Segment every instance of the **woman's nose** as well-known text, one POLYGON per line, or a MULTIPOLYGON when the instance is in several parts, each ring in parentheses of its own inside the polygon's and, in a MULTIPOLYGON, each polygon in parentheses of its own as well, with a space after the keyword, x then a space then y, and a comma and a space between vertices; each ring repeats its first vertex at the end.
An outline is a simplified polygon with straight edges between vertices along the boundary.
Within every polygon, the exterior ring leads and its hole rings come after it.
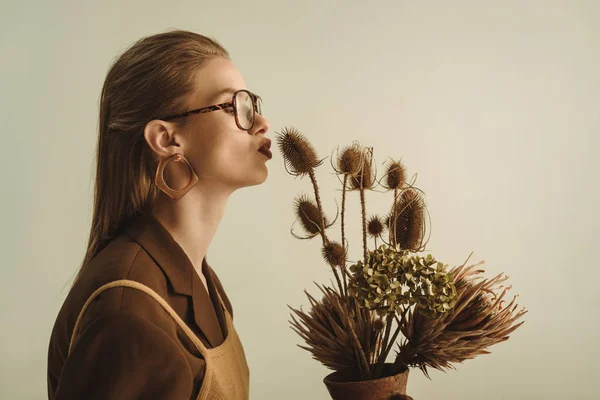
POLYGON ((269 120, 265 117, 261 115, 257 114, 256 116, 255 125, 255 132, 254 134, 262 133, 266 133, 270 129, 270 125, 269 120))

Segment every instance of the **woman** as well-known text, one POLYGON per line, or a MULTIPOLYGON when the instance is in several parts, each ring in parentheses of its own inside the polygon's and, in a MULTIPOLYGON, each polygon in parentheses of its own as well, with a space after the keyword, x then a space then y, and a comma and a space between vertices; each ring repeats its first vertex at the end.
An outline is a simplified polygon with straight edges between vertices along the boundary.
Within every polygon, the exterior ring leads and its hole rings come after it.
POLYGON ((214 40, 192 32, 177 30, 146 37, 136 42, 115 61, 108 72, 101 94, 95 194, 92 225, 86 256, 55 322, 48 349, 48 391, 50 399, 247 399, 249 389, 249 372, 243 348, 232 324, 232 307, 218 278, 206 260, 207 250, 224 212, 227 199, 237 189, 262 183, 267 179, 270 141, 264 137, 270 125, 261 114, 261 98, 248 90, 241 75, 231 62, 228 52, 214 40))

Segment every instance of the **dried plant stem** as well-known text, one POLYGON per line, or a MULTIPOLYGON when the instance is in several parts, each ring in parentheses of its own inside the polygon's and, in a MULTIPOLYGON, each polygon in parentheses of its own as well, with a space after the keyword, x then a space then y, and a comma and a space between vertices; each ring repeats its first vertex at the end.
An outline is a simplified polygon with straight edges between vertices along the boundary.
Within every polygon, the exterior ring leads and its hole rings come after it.
MULTIPOLYGON (((374 341, 373 352, 369 351, 368 356, 368 361, 369 365, 372 365, 373 361, 374 354, 376 350, 377 346, 377 331, 373 331, 372 334, 372 340, 374 341)), ((367 342, 368 346, 367 348, 370 350, 372 346, 371 347, 371 341, 370 343, 371 338, 370 336, 367 342)))
POLYGON ((343 287, 338 274, 336 270, 336 267, 333 266, 331 267, 334 273, 340 291, 340 295, 344 296, 344 294, 343 287))
POLYGON ((321 200, 319 192, 318 186, 314 172, 314 171, 309 172, 309 176, 311 180, 315 194, 317 205, 321 220, 320 229, 321 236, 322 238, 323 244, 326 244, 328 240, 325 231, 325 220, 321 200))
POLYGON ((361 205, 362 223, 363 246, 364 260, 364 264, 368 263, 367 262, 367 244, 366 221, 366 214, 365 193, 365 189, 361 187, 360 192, 361 205))
MULTIPOLYGON (((365 347, 364 348, 366 352, 367 357, 370 359, 370 351, 372 347, 371 343, 372 337, 372 330, 367 328, 362 329, 363 324, 364 326, 364 320, 360 317, 362 317, 362 314, 359 306, 358 306, 356 301, 353 301, 353 305, 354 303, 356 308, 355 307, 354 313, 356 320, 361 322, 361 331, 366 333, 365 347)), ((370 312, 369 314, 369 320, 371 319, 370 312)), ((368 364, 371 365, 370 361, 368 364)))
POLYGON ((393 315, 388 315, 386 320, 384 337, 382 345, 382 352, 378 356, 377 362, 375 368, 374 375, 378 377, 385 361, 385 357, 382 353, 385 352, 389 338, 391 327, 393 320, 393 315))
POLYGON ((396 222, 397 214, 396 216, 397 209, 396 205, 398 196, 398 188, 394 188, 394 192, 393 207, 392 206, 393 213, 391 218, 388 222, 388 228, 393 228, 391 229, 390 230, 390 238, 389 240, 393 247, 397 246, 396 245, 396 237, 397 239, 396 232, 396 222))
POLYGON ((347 173, 346 175, 345 173, 344 178, 342 190, 342 199, 341 220, 341 236, 342 244, 345 248, 345 210, 346 192, 346 188, 348 177, 347 173))
MULTIPOLYGON (((346 187, 348 178, 348 174, 344 174, 344 178, 342 190, 342 199, 341 222, 341 241, 345 251, 346 251, 345 232, 345 211, 346 191, 346 187)), ((342 269, 343 270, 344 288, 345 292, 344 293, 344 297, 347 293, 348 284, 347 281, 347 273, 344 265, 342 269)))
POLYGON ((371 379, 371 374, 370 367, 366 358, 366 356, 352 324, 350 321, 351 317, 347 314, 351 335, 354 341, 355 347, 358 353, 359 357, 358 361, 359 363, 359 368, 361 372, 360 376, 361 380, 366 379, 371 379), (364 368, 365 373, 363 375, 362 370, 364 368))
POLYGON ((402 315, 400 319, 395 315, 393 315, 393 318, 395 318, 398 325, 393 335, 389 342, 390 343, 386 343, 386 347, 384 351, 381 356, 385 363, 385 361, 394 344, 396 341, 397 337, 400 332, 405 320, 407 312, 411 308, 407 306, 403 311, 402 315))
MULTIPOLYGON (((315 175, 314 170, 310 170, 309 175, 314 191, 318 209, 321 221, 320 226, 320 231, 322 239, 324 246, 328 241, 325 230, 325 219, 318 186, 315 175)), ((340 294, 344 294, 343 286, 342 286, 339 275, 335 267, 336 266, 332 266, 332 270, 334 274, 339 287, 340 294)))
MULTIPOLYGON (((360 362, 358 362, 357 365, 358 365, 358 369, 360 380, 364 379, 364 377, 368 374, 366 370, 365 372, 364 365, 360 362)), ((358 348, 355 346, 353 346, 355 358, 358 360, 360 359, 359 352, 358 348)))
POLYGON ((369 362, 370 365, 374 364, 377 359, 378 352, 380 352, 380 348, 382 343, 381 332, 382 331, 377 331, 375 335, 375 347, 373 352, 371 355, 369 362))
POLYGON ((341 266, 340 269, 342 273, 343 281, 343 288, 342 297, 346 298, 348 295, 348 279, 350 279, 348 272, 345 266, 341 266))

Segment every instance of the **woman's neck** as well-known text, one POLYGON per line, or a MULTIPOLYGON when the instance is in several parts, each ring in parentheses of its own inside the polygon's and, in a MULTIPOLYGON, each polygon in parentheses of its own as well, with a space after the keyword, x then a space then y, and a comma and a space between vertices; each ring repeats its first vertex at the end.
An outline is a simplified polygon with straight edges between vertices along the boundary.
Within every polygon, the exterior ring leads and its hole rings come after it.
POLYGON ((226 204, 231 192, 227 191, 203 190, 200 186, 200 181, 196 186, 177 201, 171 199, 161 193, 152 210, 153 215, 169 232, 187 255, 199 276, 203 278, 202 267, 202 262, 206 255, 209 247, 224 213, 226 204))

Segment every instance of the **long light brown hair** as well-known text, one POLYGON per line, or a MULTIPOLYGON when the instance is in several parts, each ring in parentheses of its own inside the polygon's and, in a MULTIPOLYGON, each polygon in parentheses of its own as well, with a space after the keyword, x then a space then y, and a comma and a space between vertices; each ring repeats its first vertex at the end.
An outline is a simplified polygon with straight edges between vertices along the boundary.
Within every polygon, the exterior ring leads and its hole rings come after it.
MULTIPOLYGON (((151 120, 166 115, 183 111, 185 98, 194 91, 194 73, 209 60, 216 57, 230 58, 228 51, 214 39, 193 32, 181 30, 172 30, 139 39, 119 56, 111 65, 104 82, 100 98, 98 137, 96 152, 96 171, 92 222, 85 256, 73 283, 79 279, 83 267, 102 250, 130 219, 141 213, 149 214, 159 193, 154 181, 157 162, 143 135, 146 124, 151 120)), ((183 126, 186 118, 172 122, 183 126)))

